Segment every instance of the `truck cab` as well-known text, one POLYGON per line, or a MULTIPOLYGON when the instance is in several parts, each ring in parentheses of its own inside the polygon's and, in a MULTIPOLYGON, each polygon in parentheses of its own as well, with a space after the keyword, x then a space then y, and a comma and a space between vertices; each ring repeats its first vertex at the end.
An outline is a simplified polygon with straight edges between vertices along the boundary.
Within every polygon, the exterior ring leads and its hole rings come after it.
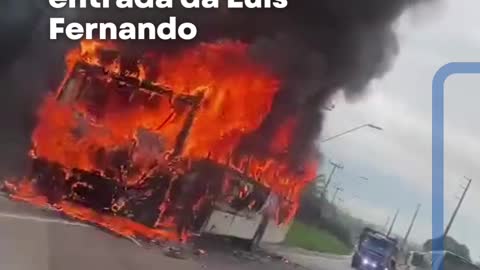
POLYGON ((351 264, 352 268, 360 270, 374 270, 378 269, 385 270, 392 270, 396 269, 396 256, 398 251, 397 246, 397 240, 389 237, 377 231, 367 228, 362 233, 356 246, 351 264))

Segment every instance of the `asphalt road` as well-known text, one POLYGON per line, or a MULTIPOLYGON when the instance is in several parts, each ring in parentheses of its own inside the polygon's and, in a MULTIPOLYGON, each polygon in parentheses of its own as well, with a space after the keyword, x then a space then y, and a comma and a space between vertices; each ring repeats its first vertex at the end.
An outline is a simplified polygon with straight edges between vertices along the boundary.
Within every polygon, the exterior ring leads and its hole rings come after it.
POLYGON ((188 253, 184 259, 172 258, 164 255, 166 247, 141 247, 129 240, 112 235, 96 228, 76 223, 69 222, 59 218, 54 214, 33 208, 25 204, 12 202, 2 198, 0 202, 0 269, 5 270, 98 270, 144 270, 173 269, 184 270, 205 269, 222 270, 226 269, 237 270, 286 270, 299 269, 303 267, 290 263, 295 262, 313 270, 349 270, 348 260, 344 258, 331 258, 283 250, 288 256, 283 255, 291 261, 287 263, 269 258, 249 259, 234 254, 227 249, 222 251, 214 250, 207 250, 208 254, 200 257, 188 253))
POLYGON ((265 248, 275 253, 283 256, 287 258, 291 261, 295 263, 299 264, 309 269, 330 270, 351 270, 350 264, 351 260, 351 256, 341 256, 325 254, 317 253, 294 248, 288 248, 280 246, 265 246, 265 248))

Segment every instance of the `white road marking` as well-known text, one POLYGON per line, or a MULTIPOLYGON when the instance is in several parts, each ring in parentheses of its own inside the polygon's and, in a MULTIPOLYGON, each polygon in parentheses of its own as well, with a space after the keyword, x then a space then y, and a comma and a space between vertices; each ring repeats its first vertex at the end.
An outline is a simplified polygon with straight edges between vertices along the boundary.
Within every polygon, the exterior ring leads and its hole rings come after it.
POLYGON ((14 214, 10 213, 0 212, 0 218, 6 218, 17 219, 33 221, 38 222, 51 223, 55 223, 74 226, 86 227, 90 227, 90 225, 84 224, 85 223, 73 222, 61 219, 53 218, 47 218, 35 216, 14 214))
MULTIPOLYGON (((2 212, 0 212, 0 219, 3 218, 8 218, 24 220, 47 223, 54 223, 73 226, 86 227, 92 228, 92 226, 84 223, 74 222, 69 221, 61 219, 53 218, 45 218, 36 216, 26 215, 21 215, 2 212)), ((138 240, 133 237, 127 236, 123 236, 127 239, 131 241, 135 244, 140 247, 144 247, 143 246, 138 240)))

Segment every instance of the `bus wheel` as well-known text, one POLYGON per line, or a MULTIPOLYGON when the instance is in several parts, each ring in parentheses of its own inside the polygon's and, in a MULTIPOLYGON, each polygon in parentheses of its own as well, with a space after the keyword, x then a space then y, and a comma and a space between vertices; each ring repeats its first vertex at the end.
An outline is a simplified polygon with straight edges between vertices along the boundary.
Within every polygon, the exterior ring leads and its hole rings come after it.
POLYGON ((393 261, 391 263, 391 270, 396 270, 396 263, 397 262, 393 261))
POLYGON ((256 234, 255 233, 254 238, 250 239, 252 240, 247 240, 248 242, 248 247, 249 251, 255 251, 259 246, 261 239, 263 235, 261 234, 256 234))

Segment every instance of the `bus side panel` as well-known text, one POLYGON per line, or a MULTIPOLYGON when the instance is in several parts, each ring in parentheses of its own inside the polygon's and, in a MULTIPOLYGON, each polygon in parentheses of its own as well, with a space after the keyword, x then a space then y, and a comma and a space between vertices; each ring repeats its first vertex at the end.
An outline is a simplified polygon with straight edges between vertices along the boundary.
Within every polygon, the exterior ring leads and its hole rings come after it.
POLYGON ((246 217, 232 214, 222 211, 218 210, 214 210, 210 216, 206 224, 203 228, 202 232, 210 234, 227 236, 240 238, 243 239, 252 239, 261 221, 261 215, 256 215, 251 218, 246 217))
POLYGON ((202 232, 211 234, 222 235, 228 235, 230 230, 231 225, 233 221, 234 215, 222 211, 214 210, 213 211, 205 224, 203 227, 202 232))
POLYGON ((274 220, 271 220, 267 226, 267 228, 264 235, 262 239, 262 242, 270 243, 274 243, 274 244, 283 242, 284 241, 289 230, 291 225, 291 223, 278 225, 274 220))
POLYGON ((234 237, 237 237, 243 239, 253 239, 256 232, 262 220, 262 216, 258 214, 256 214, 251 217, 239 216, 240 215, 235 216, 232 225, 230 229, 230 235, 234 237))

